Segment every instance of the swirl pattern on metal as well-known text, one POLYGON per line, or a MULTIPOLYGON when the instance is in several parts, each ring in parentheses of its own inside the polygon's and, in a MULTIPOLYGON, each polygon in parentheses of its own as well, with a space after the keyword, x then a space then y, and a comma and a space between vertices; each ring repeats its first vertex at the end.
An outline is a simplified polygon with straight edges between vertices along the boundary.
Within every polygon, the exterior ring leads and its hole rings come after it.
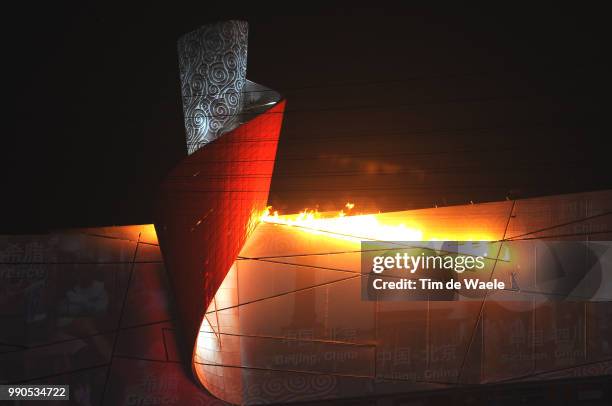
POLYGON ((241 113, 243 88, 246 80, 248 28, 247 22, 231 20, 204 26, 181 37, 178 42, 179 65, 188 155, 192 154, 204 145, 239 125, 238 115, 241 113))

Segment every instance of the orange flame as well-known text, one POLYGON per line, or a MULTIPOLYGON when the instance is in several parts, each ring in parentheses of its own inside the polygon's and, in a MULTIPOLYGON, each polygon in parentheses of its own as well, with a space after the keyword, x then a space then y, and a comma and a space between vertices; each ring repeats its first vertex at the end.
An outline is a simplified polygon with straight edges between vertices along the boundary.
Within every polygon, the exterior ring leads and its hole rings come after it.
MULTIPOLYGON (((403 224, 395 225, 386 225, 379 222, 375 214, 355 215, 347 216, 343 209, 336 213, 322 213, 317 210, 306 209, 298 214, 280 216, 277 211, 272 211, 270 206, 264 212, 261 218, 262 223, 276 224, 300 228, 311 233, 326 234, 334 237, 356 241, 367 240, 409 241, 422 240, 423 236, 422 232, 415 228, 407 227, 403 224)), ((355 207, 354 203, 348 203, 344 206, 350 211, 355 207)))
MULTIPOLYGON (((460 235, 451 235, 428 232, 417 224, 385 224, 377 214, 347 214, 343 209, 338 212, 322 213, 317 210, 306 209, 297 214, 281 215, 270 206, 265 209, 260 219, 263 223, 282 225, 299 228, 307 232, 317 234, 324 234, 331 237, 354 241, 372 240, 377 241, 452 241, 456 240, 477 241, 484 241, 491 240, 490 236, 479 232, 471 232, 460 235)), ((354 203, 349 202, 344 206, 349 212, 356 207, 354 203)))

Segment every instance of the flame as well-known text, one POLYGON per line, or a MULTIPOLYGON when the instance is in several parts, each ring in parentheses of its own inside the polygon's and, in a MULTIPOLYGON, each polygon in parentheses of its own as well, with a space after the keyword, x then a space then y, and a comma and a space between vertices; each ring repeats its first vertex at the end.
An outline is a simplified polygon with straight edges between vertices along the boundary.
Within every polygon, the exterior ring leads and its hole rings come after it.
POLYGON ((279 215, 278 211, 273 211, 271 206, 267 207, 260 218, 261 222, 271 224, 281 225, 299 228, 307 232, 315 234, 324 234, 331 237, 354 241, 372 240, 377 241, 492 241, 491 237, 485 233, 476 231, 463 233, 459 235, 444 233, 435 233, 425 230, 416 223, 406 224, 384 224, 377 214, 351 214, 356 204, 348 202, 345 206, 349 214, 344 211, 323 213, 315 209, 306 209, 297 214, 279 215))

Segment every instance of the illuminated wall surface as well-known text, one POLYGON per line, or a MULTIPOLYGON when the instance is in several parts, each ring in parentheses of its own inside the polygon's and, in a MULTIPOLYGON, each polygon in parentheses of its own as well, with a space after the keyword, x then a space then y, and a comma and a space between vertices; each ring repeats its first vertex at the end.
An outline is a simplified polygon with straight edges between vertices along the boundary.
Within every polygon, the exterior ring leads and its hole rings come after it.
MULTIPOLYGON (((228 22, 205 27, 181 38, 179 48, 188 155, 168 175, 160 187, 154 225, 75 230, 43 236, 1 237, 0 242, 2 293, 0 344, 1 382, 72 383, 74 396, 95 404, 203 404, 212 398, 186 377, 185 363, 202 386, 217 398, 239 405, 374 396, 484 384, 548 380, 561 377, 610 375, 612 371, 612 302, 537 300, 516 290, 466 301, 366 301, 361 299, 361 240, 365 238, 397 240, 440 239, 528 240, 532 238, 604 241, 612 237, 612 191, 608 191, 342 218, 332 222, 314 222, 309 229, 276 221, 260 223, 267 201, 285 104, 277 93, 246 79, 246 23, 228 22), (179 348, 186 348, 187 359, 179 357, 179 348), (167 291, 173 291, 172 311, 167 291)), ((491 268, 492 275, 508 280, 503 266, 491 268)), ((611 276, 601 274, 601 285, 609 289, 611 276)))
MULTIPOLYGON (((509 291, 510 298, 491 297, 462 302, 419 301, 379 302, 361 300, 360 239, 415 240, 433 238, 451 240, 498 240, 540 237, 585 239, 594 232, 605 241, 610 218, 600 215, 612 209, 611 193, 494 203, 338 219, 340 230, 323 227, 308 230, 286 224, 258 223, 267 201, 284 106, 279 95, 246 80, 246 23, 230 22, 208 26, 186 35, 178 43, 189 156, 168 175, 161 188, 154 222, 174 293, 183 346, 192 354, 192 368, 199 382, 216 397, 232 403, 258 403, 340 398, 451 387, 457 385, 547 378, 568 373, 578 366, 607 361, 610 349, 609 305, 602 303, 543 303, 509 291)), ((490 270, 501 273, 502 266, 490 270)))
MULTIPOLYGON (((483 393, 519 402, 521 396, 536 396, 570 401, 582 395, 568 391, 568 382, 553 386, 553 379, 612 374, 612 302, 565 302, 533 303, 525 301, 426 302, 366 302, 360 300, 358 246, 355 241, 317 234, 294 227, 259 223, 238 256, 229 262, 220 287, 209 304, 195 356, 197 377, 214 396, 236 403, 284 402, 374 395, 414 401, 436 396, 437 390, 471 384, 537 382, 515 393, 499 387, 489 388, 483 393), (421 389, 432 392, 411 395, 421 389)), ((180 309, 171 303, 189 290, 170 295, 173 273, 164 265, 153 225, 71 230, 42 236, 0 236, 0 319, 0 383, 51 383, 71 385, 71 396, 85 404, 134 405, 139 404, 215 404, 213 398, 193 382, 182 358, 178 349, 183 326, 176 321, 180 309)), ((612 191, 597 192, 375 215, 383 223, 395 226, 400 221, 435 234, 485 232, 495 238, 528 239, 610 240, 612 236, 612 191)), ((586 396, 596 396, 603 386, 599 380, 593 387, 580 382, 586 396)), ((473 389, 462 387, 469 397, 473 389)))
MULTIPOLYGON (((297 400, 339 398, 452 387, 463 384, 505 383, 527 380, 539 380, 587 374, 612 374, 612 275, 603 275, 600 302, 573 301, 571 295, 565 302, 549 302, 547 296, 507 290, 487 299, 480 298, 470 301, 412 301, 374 302, 361 300, 360 240, 290 226, 261 223, 246 243, 208 308, 198 339, 196 370, 203 384, 216 396, 234 403, 282 402, 297 400)), ((612 235, 612 191, 382 214, 374 215, 380 225, 410 224, 430 235, 449 235, 459 238, 463 235, 485 234, 492 240, 528 240, 533 238, 555 240, 609 240, 612 235)), ((507 281, 507 269, 498 265, 491 275, 507 281)))

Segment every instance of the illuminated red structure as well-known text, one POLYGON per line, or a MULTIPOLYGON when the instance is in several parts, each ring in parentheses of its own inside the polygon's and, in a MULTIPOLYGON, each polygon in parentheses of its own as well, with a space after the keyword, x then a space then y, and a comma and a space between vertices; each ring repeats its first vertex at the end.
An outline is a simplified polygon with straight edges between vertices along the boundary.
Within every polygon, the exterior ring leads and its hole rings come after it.
POLYGON ((183 344, 188 348, 193 349, 205 311, 247 238, 259 220, 267 201, 285 103, 282 101, 264 113, 212 142, 186 158, 171 171, 162 185, 156 215, 155 226, 176 297, 176 306, 183 329, 183 344))
MULTIPOLYGON (((448 241, 503 241, 539 238, 589 238, 586 234, 562 232, 568 224, 609 221, 610 192, 527 200, 345 217, 344 211, 335 220, 270 216, 266 207, 285 105, 277 93, 246 80, 246 24, 231 21, 201 28, 179 41, 188 156, 175 167, 161 185, 154 224, 175 299, 181 343, 197 381, 219 399, 238 404, 251 404, 344 398, 348 396, 368 396, 545 378, 559 370, 571 371, 591 362, 609 368, 599 351, 587 348, 606 341, 609 334, 603 321, 610 307, 592 307, 585 303, 538 304, 530 297, 525 300, 519 288, 501 292, 508 300, 502 302, 483 296, 457 303, 448 301, 388 302, 362 301, 359 283, 368 276, 360 274, 361 241, 448 241), (538 342, 535 335, 568 329, 561 315, 570 313, 583 316, 573 328, 583 333, 572 343, 538 342), (592 332, 582 326, 601 326, 592 332)), ((489 274, 503 277, 511 285, 515 274, 496 265, 502 256, 500 248, 491 260, 489 274)))

